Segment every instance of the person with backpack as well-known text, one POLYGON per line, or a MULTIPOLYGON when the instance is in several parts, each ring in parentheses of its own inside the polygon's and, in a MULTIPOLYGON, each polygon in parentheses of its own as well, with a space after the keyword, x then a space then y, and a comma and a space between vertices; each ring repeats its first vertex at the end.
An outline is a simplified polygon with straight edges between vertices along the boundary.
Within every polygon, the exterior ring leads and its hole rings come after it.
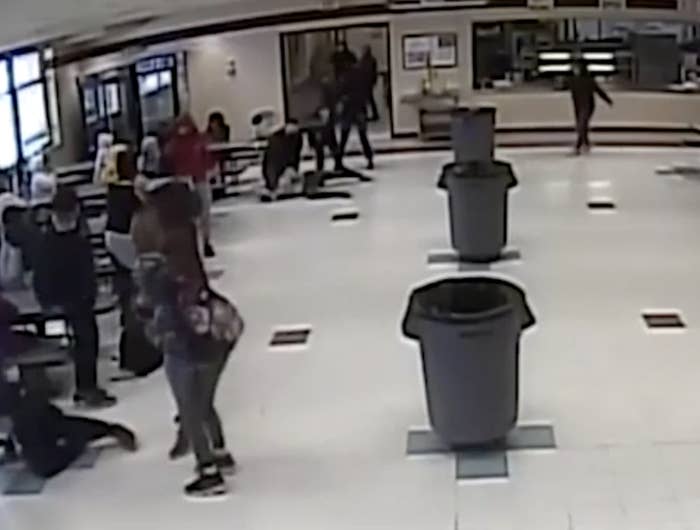
POLYGON ((147 189, 145 206, 134 218, 132 234, 138 253, 134 276, 137 287, 136 308, 146 327, 147 334, 154 344, 163 350, 166 375, 176 403, 183 433, 194 450, 198 476, 184 487, 187 496, 209 496, 226 494, 227 488, 223 475, 235 472, 236 462, 227 449, 222 424, 214 404, 218 384, 229 357, 243 330, 243 322, 234 306, 210 288, 199 253, 191 191, 176 181, 161 181, 147 189))

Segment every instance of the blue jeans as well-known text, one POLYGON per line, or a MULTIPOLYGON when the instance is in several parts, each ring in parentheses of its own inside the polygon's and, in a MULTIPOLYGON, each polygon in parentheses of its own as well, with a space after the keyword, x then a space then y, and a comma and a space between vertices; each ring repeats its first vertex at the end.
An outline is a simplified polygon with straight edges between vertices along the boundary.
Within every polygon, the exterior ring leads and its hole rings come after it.
POLYGON ((199 469, 215 462, 215 451, 225 451, 225 440, 222 425, 214 404, 217 387, 228 358, 228 353, 215 361, 204 363, 195 363, 188 359, 174 355, 170 355, 166 353, 164 362, 166 374, 178 409, 181 427, 192 445, 199 469))

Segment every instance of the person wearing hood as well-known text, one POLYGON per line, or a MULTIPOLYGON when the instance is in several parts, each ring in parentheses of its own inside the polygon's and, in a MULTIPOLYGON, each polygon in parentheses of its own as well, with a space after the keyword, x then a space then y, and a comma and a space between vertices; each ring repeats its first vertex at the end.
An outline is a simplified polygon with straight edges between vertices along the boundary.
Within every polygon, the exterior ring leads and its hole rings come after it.
POLYGON ((114 135, 108 132, 104 132, 97 135, 97 146, 95 162, 93 172, 93 182, 97 184, 103 183, 103 173, 107 165, 109 158, 110 149, 114 143, 114 135))
POLYGON ((105 408, 115 404, 117 400, 99 387, 97 381, 97 363, 99 344, 99 334, 94 309, 97 293, 96 275, 91 243, 81 229, 80 204, 73 188, 59 187, 52 203, 51 221, 38 246, 34 266, 34 289, 41 306, 47 308, 60 307, 73 334, 74 341, 72 352, 75 364, 76 388, 73 400, 76 404, 94 408, 105 408))
POLYGON ((201 215, 199 225, 204 245, 204 257, 214 257, 215 253, 211 241, 211 213, 212 193, 208 175, 208 171, 212 165, 212 160, 208 150, 208 144, 206 136, 200 133, 193 119, 188 113, 177 119, 173 130, 166 144, 164 155, 165 166, 169 174, 178 177, 191 177, 200 200, 201 215))
POLYGON ((0 287, 4 290, 11 290, 22 289, 26 287, 24 274, 25 270, 25 263, 29 257, 30 247, 30 242, 25 240, 26 232, 24 224, 26 220, 27 206, 26 202, 11 193, 7 192, 0 195, 0 287))
POLYGON ((590 142, 589 135, 590 123, 595 111, 595 101, 596 95, 605 101, 609 106, 613 106, 613 101, 609 96, 600 86, 590 72, 587 63, 583 60, 577 60, 573 66, 573 75, 570 81, 570 89, 573 102, 576 125, 577 138, 575 148, 575 154, 579 155, 582 151, 586 152, 590 151, 590 142))
POLYGON ((34 157, 31 161, 28 168, 31 174, 30 196, 33 201, 50 201, 55 193, 57 186, 57 180, 55 174, 47 168, 46 155, 43 153, 34 157))
POLYGON ((154 135, 148 135, 143 138, 141 145, 141 152, 138 161, 138 169, 140 173, 149 178, 156 178, 161 175, 161 152, 158 138, 154 135))

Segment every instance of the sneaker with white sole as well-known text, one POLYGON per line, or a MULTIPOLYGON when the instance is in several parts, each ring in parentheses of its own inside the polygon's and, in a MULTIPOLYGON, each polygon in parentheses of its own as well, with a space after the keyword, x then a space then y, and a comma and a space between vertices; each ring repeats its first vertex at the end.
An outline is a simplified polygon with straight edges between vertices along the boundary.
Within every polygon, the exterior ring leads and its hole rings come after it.
POLYGON ((228 487, 219 469, 214 465, 210 465, 202 468, 199 473, 198 477, 190 483, 186 485, 184 491, 186 496, 197 497, 212 497, 224 495, 228 492, 228 487))

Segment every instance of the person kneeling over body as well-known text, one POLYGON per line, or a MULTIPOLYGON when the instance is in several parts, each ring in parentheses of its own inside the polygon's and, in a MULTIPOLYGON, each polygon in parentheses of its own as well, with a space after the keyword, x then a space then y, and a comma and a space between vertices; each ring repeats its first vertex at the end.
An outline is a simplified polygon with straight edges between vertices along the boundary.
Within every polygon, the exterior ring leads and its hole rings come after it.
POLYGON ((301 152, 303 145, 303 139, 297 123, 292 122, 278 126, 268 138, 268 145, 265 151, 262 168, 265 185, 261 199, 264 203, 276 200, 279 194, 294 194, 300 186, 299 168, 301 159, 301 152))

